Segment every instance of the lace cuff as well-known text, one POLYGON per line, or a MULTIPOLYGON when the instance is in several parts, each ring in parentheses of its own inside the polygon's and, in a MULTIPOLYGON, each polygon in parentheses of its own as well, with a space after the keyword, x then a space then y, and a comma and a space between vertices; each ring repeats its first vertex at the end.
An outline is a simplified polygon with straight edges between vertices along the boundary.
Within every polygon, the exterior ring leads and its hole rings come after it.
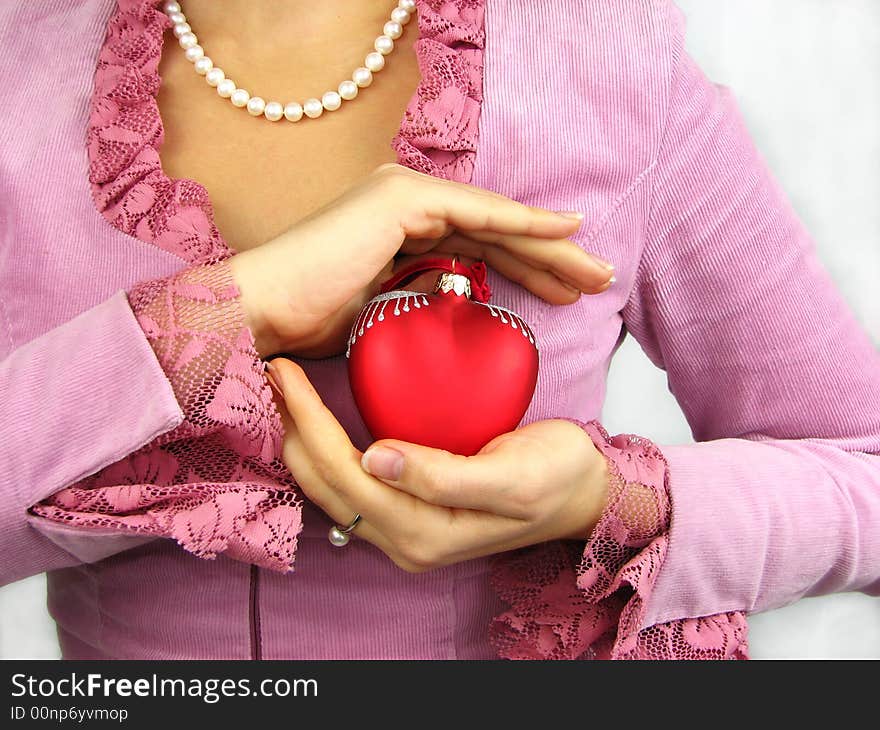
POLYGON ((628 434, 611 437, 598 422, 574 422, 585 429, 609 464, 609 496, 605 511, 586 544, 573 541, 553 541, 496 556, 493 561, 492 586, 511 608, 494 619, 490 627, 490 640, 501 657, 512 659, 747 659, 747 622, 742 612, 724 613, 702 618, 686 618, 641 629, 644 609, 666 555, 671 511, 668 464, 659 449, 648 440, 628 434))
POLYGON ((205 559, 219 554, 279 571, 291 570, 301 525, 301 501, 293 490, 293 478, 280 458, 283 430, 250 329, 246 327, 238 289, 231 274, 228 257, 218 257, 169 277, 135 285, 127 294, 134 313, 169 380, 185 418, 181 424, 125 458, 30 508, 34 515, 75 527, 111 529, 174 539, 187 550, 205 559))

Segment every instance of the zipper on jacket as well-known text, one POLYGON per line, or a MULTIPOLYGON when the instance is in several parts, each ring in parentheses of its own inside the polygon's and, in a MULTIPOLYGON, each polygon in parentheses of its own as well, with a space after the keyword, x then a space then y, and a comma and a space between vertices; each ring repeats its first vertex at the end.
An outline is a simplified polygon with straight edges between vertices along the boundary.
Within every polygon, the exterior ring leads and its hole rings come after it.
POLYGON ((261 660, 262 651, 261 642, 261 634, 259 604, 259 569, 257 565, 251 565, 250 576, 249 601, 250 648, 251 650, 251 658, 255 660, 261 660))

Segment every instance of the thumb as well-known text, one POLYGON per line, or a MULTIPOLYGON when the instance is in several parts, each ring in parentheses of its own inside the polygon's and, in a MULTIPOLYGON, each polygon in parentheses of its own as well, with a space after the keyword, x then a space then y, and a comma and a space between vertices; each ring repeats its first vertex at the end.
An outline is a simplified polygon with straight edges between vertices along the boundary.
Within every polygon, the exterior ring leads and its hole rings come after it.
POLYGON ((288 433, 293 425, 292 419, 288 409, 284 392, 281 386, 282 379, 279 375, 277 365, 273 365, 272 361, 267 361, 265 371, 265 375, 272 389, 272 399, 281 420, 284 434, 288 433))
POLYGON ((279 357, 272 360, 267 368, 276 382, 282 394, 287 409, 306 450, 313 454, 321 454, 334 453, 337 460, 355 451, 345 431, 325 404, 301 367, 284 357, 279 357))
POLYGON ((316 403, 322 405, 320 398, 301 367, 285 357, 275 357, 267 363, 267 377, 295 421, 310 408, 314 408, 316 403))
POLYGON ((496 452, 467 457, 441 450, 401 441, 385 439, 372 444, 363 455, 361 463, 365 471, 394 487, 427 502, 442 506, 497 511, 499 492, 503 492, 517 483, 515 465, 496 452))

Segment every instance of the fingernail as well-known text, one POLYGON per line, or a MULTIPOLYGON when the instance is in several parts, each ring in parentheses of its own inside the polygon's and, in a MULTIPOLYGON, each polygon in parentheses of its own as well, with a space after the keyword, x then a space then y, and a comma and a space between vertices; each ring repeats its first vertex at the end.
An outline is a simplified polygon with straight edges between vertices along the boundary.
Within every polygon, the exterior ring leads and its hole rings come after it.
POLYGON ((377 447, 369 449, 363 454, 361 462, 364 470, 378 478, 393 481, 399 480, 402 472, 404 457, 399 451, 386 447, 377 447))
POLYGON ((276 367, 269 361, 266 366, 266 375, 270 384, 280 396, 285 397, 279 385, 278 380, 280 380, 280 376, 276 367))
POLYGON ((556 211, 557 215, 568 218, 580 220, 584 220, 584 213, 577 211, 556 211))
POLYGON ((604 268, 609 271, 615 271, 615 266, 609 262, 606 261, 593 254, 590 254, 594 261, 604 268))

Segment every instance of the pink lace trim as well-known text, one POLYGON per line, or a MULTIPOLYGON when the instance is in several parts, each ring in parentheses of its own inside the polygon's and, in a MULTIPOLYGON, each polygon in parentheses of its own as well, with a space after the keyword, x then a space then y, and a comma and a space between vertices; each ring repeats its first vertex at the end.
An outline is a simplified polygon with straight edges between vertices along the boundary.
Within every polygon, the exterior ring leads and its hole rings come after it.
POLYGON ((126 233, 194 263, 231 253, 214 224, 212 207, 206 189, 194 180, 169 178, 162 169, 159 151, 164 138, 164 131, 156 99, 160 83, 158 70, 163 44, 163 34, 173 24, 159 7, 161 0, 119 0, 117 9, 108 24, 107 34, 99 55, 95 74, 88 134, 89 178, 96 207, 111 224, 126 233))
POLYGON ((283 429, 275 411, 270 387, 264 375, 265 366, 255 349, 251 331, 246 327, 237 289, 228 258, 188 268, 173 276, 136 285, 128 293, 129 302, 174 389, 176 398, 186 416, 185 421, 176 429, 157 438, 158 444, 182 438, 196 438, 220 431, 227 440, 235 441, 241 455, 270 463, 280 456, 283 429))
POLYGON ((128 294, 131 305, 170 382, 186 417, 178 427, 154 439, 150 444, 77 484, 56 493, 30 510, 36 515, 79 527, 97 527, 172 538, 191 553, 210 559, 223 552, 229 557, 284 572, 292 569, 301 522, 301 501, 293 490, 294 483, 281 458, 283 429, 250 331, 246 326, 227 258, 191 267, 173 276, 136 285, 128 294))
POLYGON ((668 466, 660 450, 646 439, 630 435, 610 436, 598 422, 577 423, 586 430, 609 463, 609 497, 607 507, 585 546, 572 541, 546 543, 496 557, 493 562, 492 585, 511 608, 493 620, 489 637, 501 657, 516 659, 747 659, 747 622, 742 612, 728 613, 702 618, 688 618, 641 629, 645 606, 667 551, 671 508, 668 486, 668 466))
POLYGON ((415 45, 422 79, 405 112, 399 132, 391 142, 401 164, 434 176, 467 183, 472 179, 477 146, 482 101, 485 0, 427 0, 418 2, 419 38, 415 45))

